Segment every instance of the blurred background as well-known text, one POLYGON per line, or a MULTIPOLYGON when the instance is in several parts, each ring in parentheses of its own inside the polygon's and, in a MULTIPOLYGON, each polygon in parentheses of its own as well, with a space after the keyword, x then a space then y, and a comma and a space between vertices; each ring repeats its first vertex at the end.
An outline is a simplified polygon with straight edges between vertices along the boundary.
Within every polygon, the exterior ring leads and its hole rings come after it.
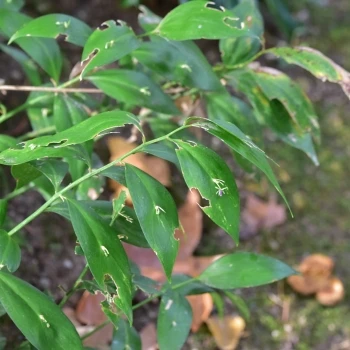
MULTIPOLYGON (((251 316, 237 346, 240 350, 342 350, 350 349, 350 295, 346 291, 350 291, 350 142, 349 101, 338 85, 318 81, 304 70, 279 63, 278 68, 287 73, 301 85, 314 104, 320 120, 322 141, 317 150, 321 166, 315 167, 305 155, 273 139, 266 139, 265 152, 280 165, 276 172, 282 187, 291 205, 295 217, 291 218, 282 204, 278 204, 274 193, 264 178, 259 181, 253 180, 242 172, 238 173, 238 180, 243 200, 240 249, 262 253, 276 257, 295 267, 308 255, 318 253, 328 256, 334 263, 333 274, 344 284, 345 296, 333 306, 322 305, 314 296, 303 296, 284 282, 264 287, 236 291, 246 302, 250 310, 251 316)), ((350 0, 344 0, 265 0, 260 3, 265 22, 267 47, 287 45, 298 45, 309 46, 321 51, 346 69, 350 71, 350 0)), ((22 240, 25 247, 19 275, 29 282, 57 298, 63 297, 57 285, 69 288, 84 265, 83 258, 74 255, 74 236, 71 226, 53 214, 45 214, 26 227, 22 240)), ((95 0, 63 0, 59 1, 31 0, 26 2, 24 12, 34 17, 55 12, 69 14, 79 18, 95 28, 108 19, 121 19, 130 24, 136 31, 140 31, 137 22, 137 1, 95 0)), ((233 243, 224 232, 205 220, 202 239, 195 251, 194 255, 213 255, 222 253, 234 248, 233 243)), ((10 203, 9 214, 14 223, 20 221, 42 203, 41 197, 33 191, 15 199, 10 203)), ((20 67, 5 54, 0 53, 0 78, 12 85, 25 85, 25 79, 20 67)), ((215 350, 217 346, 206 325, 202 325, 196 333, 192 333, 184 349, 202 349, 215 350)), ((5 349, 12 349, 21 342, 21 337, 8 318, 0 318, 0 333, 8 338, 5 349)), ((139 330, 156 319, 157 304, 151 304, 136 313, 135 327, 139 330)), ((19 115, 9 121, 1 131, 17 137, 28 127, 23 116, 19 115)), ((176 5, 178 1, 143 1, 156 14, 163 16, 176 5)), ((215 63, 219 58, 217 43, 212 40, 198 43, 211 62, 215 63)), ((80 60, 80 52, 70 44, 62 43, 70 62, 66 62, 66 77, 74 64, 80 60)), ((24 102, 27 94, 10 93, 0 97, 9 110, 24 102)), ((6 174, 1 173, 2 192, 6 193, 10 185, 6 179, 6 174)), ((239 310, 227 302, 225 314, 236 314, 239 310)), ((264 63, 275 66, 275 61, 265 56, 264 63)), ((77 295, 71 302, 72 308, 81 296, 77 295)), ((214 142, 211 147, 219 148, 214 142)))

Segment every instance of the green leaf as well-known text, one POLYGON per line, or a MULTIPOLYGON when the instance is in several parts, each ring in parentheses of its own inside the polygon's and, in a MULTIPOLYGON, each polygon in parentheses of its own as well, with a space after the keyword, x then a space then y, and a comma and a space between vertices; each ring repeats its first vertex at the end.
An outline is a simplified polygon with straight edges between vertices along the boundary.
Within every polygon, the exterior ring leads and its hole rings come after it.
POLYGON ((212 3, 205 1, 191 1, 177 7, 165 16, 165 17, 154 30, 152 33, 171 40, 183 40, 206 39, 218 39, 232 37, 236 37, 248 35, 254 35, 249 28, 244 25, 243 19, 238 16, 235 11, 228 11, 223 8, 213 8, 212 3))
POLYGON ((223 298, 222 297, 219 293, 214 292, 210 294, 212 299, 216 310, 219 318, 224 318, 225 311, 225 307, 223 298))
POLYGON ((131 273, 128 259, 116 232, 107 224, 89 207, 77 201, 71 199, 67 199, 70 216, 73 227, 88 263, 91 271, 98 285, 105 290, 105 280, 106 276, 110 277, 117 288, 118 295, 114 296, 114 302, 126 315, 131 323, 132 321, 132 311, 131 307, 132 297, 131 273))
POLYGON ((198 144, 192 145, 186 142, 179 140, 173 140, 180 147, 176 151, 185 181, 189 189, 196 188, 204 199, 208 200, 208 204, 201 208, 213 221, 227 232, 234 240, 238 245, 239 239, 239 217, 240 211, 238 190, 231 171, 222 158, 210 149, 198 144))
MULTIPOLYGON (((253 107, 256 115, 260 123, 268 125, 276 134, 279 137, 288 144, 305 152, 316 165, 318 165, 318 161, 313 144, 311 134, 302 132, 301 128, 296 125, 292 118, 282 103, 275 99, 269 100, 255 80, 255 76, 251 71, 246 70, 242 71, 238 71, 230 74, 229 83, 246 95, 253 107)), ((312 115, 310 120, 307 111, 301 111, 301 117, 304 118, 306 116, 309 120, 308 122, 312 124, 312 120, 316 121, 312 115)))
POLYGON ((7 273, 0 271, 0 300, 9 316, 27 339, 39 350, 46 350, 49 344, 50 349, 55 350, 75 349, 79 350, 83 348, 80 338, 75 328, 59 307, 44 294, 32 286, 22 280, 7 273))
MULTIPOLYGON (((145 238, 134 210, 128 207, 124 207, 122 211, 119 215, 114 223, 113 227, 118 234, 118 238, 122 240, 127 243, 137 246, 145 248, 149 248, 148 243, 145 238)), ((112 203, 108 201, 103 201, 99 200, 95 201, 91 200, 81 201, 81 203, 88 206, 96 212, 100 216, 101 216, 106 224, 110 223, 112 215, 112 203)), ((64 217, 68 220, 70 220, 70 215, 66 203, 60 203, 49 207, 47 211, 56 213, 64 217)))
MULTIPOLYGON (((7 232, 1 229, 0 230, 0 268, 1 270, 5 265, 9 271, 9 272, 13 272, 17 270, 20 264, 21 258, 21 252, 20 248, 18 244, 13 237, 14 236, 9 236, 7 232)), ((1 290, 1 285, 0 288, 1 290)), ((1 301, 1 296, 0 299, 1 301)))
POLYGON ((3 226, 4 223, 6 219, 7 213, 8 201, 4 199, 0 199, 0 227, 3 226))
POLYGON ((16 145, 17 143, 16 139, 7 135, 1 134, 0 137, 0 152, 1 152, 7 149, 16 145))
POLYGON ((25 164, 16 165, 12 166, 11 171, 13 177, 16 181, 16 189, 18 189, 30 183, 42 175, 42 174, 36 167, 29 163, 23 163, 25 164))
POLYGON ((127 196, 126 191, 122 191, 119 195, 118 198, 113 199, 113 211, 111 219, 111 225, 112 225, 120 214, 122 214, 122 209, 124 208, 125 204, 124 204, 126 200, 127 196))
POLYGON ((138 17, 138 21, 141 28, 142 28, 147 32, 149 32, 155 29, 162 19, 161 17, 160 17, 155 14, 145 6, 144 5, 140 5, 139 7, 140 13, 138 17))
POLYGON ((144 152, 155 156, 166 160, 174 164, 180 169, 180 165, 175 151, 175 146, 172 142, 168 141, 163 141, 156 143, 147 145, 142 148, 143 153, 144 152))
POLYGON ((224 64, 230 66, 243 63, 247 61, 255 55, 260 50, 263 39, 264 26, 263 25, 263 20, 257 5, 256 0, 244 0, 233 10, 235 15, 242 19, 242 23, 244 23, 244 27, 249 28, 250 32, 250 36, 244 36, 222 39, 219 44, 221 54, 224 64))
POLYGON ((164 93, 157 84, 152 81, 148 76, 140 72, 134 71, 117 69, 119 70, 109 69, 111 70, 99 71, 86 78, 89 80, 107 95, 121 102, 125 103, 129 106, 142 106, 166 114, 179 114, 178 110, 173 103, 169 96, 164 93))
MULTIPOLYGON (((23 37, 18 39, 16 43, 44 70, 56 81, 58 82, 62 66, 62 58, 58 44, 53 39, 30 37, 23 37)), ((10 37, 21 27, 31 21, 30 17, 20 13, 3 9, 0 9, 0 31, 6 38, 10 37)))
POLYGON ((250 311, 248 306, 242 297, 229 291, 224 291, 224 293, 229 300, 236 306, 238 310, 246 321, 249 321, 250 319, 250 311))
POLYGON ((19 10, 24 6, 25 1, 23 0, 0 0, 0 8, 4 8, 6 9, 18 11, 19 10))
POLYGON ((163 288, 170 288, 171 290, 172 285, 174 286, 178 284, 182 284, 184 285, 176 289, 176 293, 178 293, 184 296, 189 295, 196 295, 206 293, 210 293, 214 291, 213 289, 198 281, 193 279, 193 278, 186 275, 181 274, 177 274, 172 276, 172 284, 166 283, 163 288), (190 282, 185 284, 185 282, 190 281, 188 280, 193 280, 190 282))
POLYGON ((212 263, 198 278, 202 282, 209 286, 220 289, 228 289, 252 287, 268 284, 285 278, 296 273, 292 268, 278 260, 266 256, 253 253, 239 252, 224 256, 212 263))
POLYGON ((133 51, 140 46, 141 43, 131 28, 127 26, 124 22, 119 21, 117 22, 110 20, 101 24, 101 28, 96 29, 90 36, 85 44, 82 56, 82 62, 87 61, 87 63, 82 72, 81 77, 85 76, 87 72, 91 71, 93 68, 108 64, 116 61, 133 51))
POLYGON ((32 59, 31 59, 24 53, 20 50, 16 49, 16 48, 1 44, 0 45, 0 49, 19 63, 31 84, 35 86, 35 85, 39 85, 41 84, 41 80, 37 67, 34 63, 32 59))
POLYGON ((133 276, 133 284, 139 288, 142 291, 147 294, 151 295, 159 293, 159 288, 158 290, 159 285, 157 282, 145 276, 141 275, 138 273, 134 273, 133 276))
POLYGON ((87 200, 89 199, 96 200, 100 195, 103 192, 105 184, 105 179, 102 177, 98 176, 94 176, 79 184, 79 185, 76 192, 76 198, 79 200, 87 200))
POLYGON ((82 150, 75 146, 68 147, 61 148, 49 147, 38 147, 34 149, 29 148, 23 148, 9 149, 4 151, 0 153, 0 164, 7 165, 16 165, 25 163, 42 158, 46 157, 61 158, 65 157, 70 158, 76 158, 83 161, 88 162, 82 150))
POLYGON ((175 229, 179 227, 179 223, 176 206, 169 192, 156 180, 141 170, 131 165, 126 164, 125 171, 127 186, 133 201, 134 208, 144 234, 150 246, 156 254, 161 263, 169 280, 170 278, 177 253, 179 244, 174 235, 175 229))
POLYGON ((144 42, 140 48, 133 53, 133 56, 140 62, 148 68, 164 77, 168 80, 178 82, 186 86, 194 87, 206 90, 220 90, 221 84, 204 55, 194 43, 189 41, 185 42, 179 42, 169 41, 162 38, 154 37, 148 42, 144 42))
POLYGON ((71 16, 63 14, 49 14, 37 18, 29 22, 19 29, 11 38, 9 42, 10 43, 26 36, 48 38, 56 38, 61 35, 64 35, 66 41, 79 46, 83 46, 92 32, 91 28, 83 22, 71 16))
POLYGON ((50 159, 46 159, 43 161, 37 161, 32 164, 36 169, 46 177, 48 178, 48 179, 52 184, 56 192, 57 192, 61 183, 66 175, 68 171, 68 164, 64 162, 58 160, 50 159))
POLYGON ((114 329, 113 337, 111 345, 111 350, 128 350, 126 349, 135 350, 141 350, 141 340, 139 335, 136 330, 121 318, 119 318, 118 323, 115 330, 114 329))
POLYGON ((206 119, 195 117, 188 119, 186 123, 192 123, 193 126, 201 127, 224 142, 234 151, 252 163, 262 171, 263 171, 273 185, 288 205, 288 203, 268 162, 266 154, 252 142, 250 138, 247 136, 234 125, 224 121, 210 121, 206 119))
POLYGON ((169 290, 162 297, 159 310, 157 324, 157 337, 160 350, 180 350, 184 344, 188 336, 192 321, 192 310, 190 304, 184 296, 174 291, 169 290))
POLYGON ((345 70, 320 52, 314 49, 307 47, 296 47, 292 48, 288 47, 281 47, 277 48, 273 48, 265 51, 283 59, 290 64, 295 64, 307 70, 316 77, 322 80, 340 84, 346 94, 350 97, 350 73, 345 70))

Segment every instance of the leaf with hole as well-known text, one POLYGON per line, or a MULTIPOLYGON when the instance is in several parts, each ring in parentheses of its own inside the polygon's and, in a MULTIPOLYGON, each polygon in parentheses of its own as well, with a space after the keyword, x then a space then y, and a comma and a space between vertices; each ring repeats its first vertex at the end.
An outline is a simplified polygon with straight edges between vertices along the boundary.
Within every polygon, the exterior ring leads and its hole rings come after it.
POLYGON ((263 35, 264 31, 263 20, 258 7, 256 0, 247 0, 242 2, 233 9, 235 15, 242 19, 242 22, 245 28, 249 28, 250 35, 223 39, 221 39, 219 45, 223 63, 228 66, 231 66, 243 63, 252 58, 261 48, 263 40, 263 35))
POLYGON ((218 39, 251 35, 255 33, 251 33, 249 27, 245 27, 243 19, 238 16, 235 11, 229 11, 223 8, 214 8, 213 3, 202 1, 191 1, 177 7, 167 14, 165 17, 151 33, 165 38, 171 40, 178 40, 211 39, 218 39))
POLYGON ((157 337, 160 350, 180 350, 184 344, 190 331, 192 320, 192 310, 190 304, 184 296, 174 291, 169 290, 162 296, 158 314, 157 327, 157 337))
POLYGON ((239 252, 224 256, 213 262, 197 279, 211 287, 221 289, 229 289, 253 287, 271 283, 285 278, 296 273, 291 267, 280 261, 270 257, 253 253, 239 252))
POLYGON ((86 78, 90 81, 105 93, 120 102, 124 103, 128 106, 142 106, 166 114, 179 114, 179 112, 168 95, 166 95, 156 83, 144 73, 135 71, 118 69, 118 70, 111 69, 109 70, 101 71, 94 73, 86 78))
POLYGON ((151 70, 171 81, 178 82, 186 86, 194 87, 206 90, 218 90, 222 87, 218 78, 213 71, 207 60, 195 43, 189 41, 181 42, 169 41, 163 38, 153 37, 150 41, 144 42, 140 48, 133 53, 133 56, 141 63, 151 70))
POLYGON ((307 70, 316 77, 322 80, 340 84, 350 99, 350 73, 345 70, 320 52, 314 49, 307 47, 279 47, 277 48, 268 49, 266 52, 270 53, 285 60, 288 63, 297 65, 307 70))
POLYGON ((50 349, 57 350, 72 349, 83 350, 83 346, 80 338, 74 326, 58 306, 46 295, 24 281, 7 273, 0 271, 0 301, 8 314, 15 324, 32 345, 39 350, 46 350, 50 343, 50 349))
POLYGON ((65 40, 66 41, 79 46, 83 46, 92 32, 91 28, 86 24, 78 19, 68 15, 62 14, 48 14, 32 20, 24 25, 11 36, 9 43, 16 41, 20 38, 25 37, 57 38, 61 35, 64 36, 65 40))
POLYGON ((238 190, 231 171, 222 158, 210 149, 198 144, 192 145, 186 142, 179 140, 173 140, 180 147, 176 151, 185 181, 189 189, 197 188, 203 198, 209 202, 202 209, 214 222, 222 228, 238 243, 239 239, 239 216, 240 210, 238 190))
POLYGON ((135 211, 147 241, 154 252, 155 252, 163 267, 167 277, 170 279, 173 267, 178 250, 178 242, 174 236, 175 229, 179 227, 178 216, 176 206, 173 199, 167 190, 156 180, 141 170, 126 163, 125 170, 126 183, 132 198, 135 211))
MULTIPOLYGON (((0 230, 0 270, 5 266, 7 267, 8 271, 12 273, 17 270, 20 264, 21 258, 21 251, 19 246, 17 242, 13 236, 9 236, 7 232, 1 229, 0 230)), ((0 299, 1 301, 1 296, 0 299)))
POLYGON ((97 67, 105 65, 116 61, 138 48, 141 43, 131 28, 121 21, 116 22, 110 19, 109 21, 105 22, 91 34, 85 44, 82 56, 82 63, 87 62, 81 74, 82 79, 86 74, 86 73, 97 67))
POLYGON ((113 296, 114 302, 125 314, 131 323, 132 321, 132 311, 131 307, 132 297, 132 289, 130 268, 127 256, 115 230, 105 223, 100 216, 89 207, 81 202, 71 199, 67 199, 70 217, 73 227, 95 280, 102 289, 106 290, 105 282, 106 278, 111 278, 117 288, 117 295, 113 296))

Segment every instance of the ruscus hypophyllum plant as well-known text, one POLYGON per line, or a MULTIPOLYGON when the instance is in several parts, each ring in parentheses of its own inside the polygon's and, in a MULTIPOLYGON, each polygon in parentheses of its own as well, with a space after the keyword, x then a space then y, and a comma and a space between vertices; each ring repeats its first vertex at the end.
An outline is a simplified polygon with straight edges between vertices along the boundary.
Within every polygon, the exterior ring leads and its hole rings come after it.
POLYGON ((174 230, 180 227, 175 203, 168 190, 154 178, 123 160, 132 154, 145 152, 173 163, 180 170, 189 189, 197 189, 207 204, 201 207, 205 214, 230 235, 237 245, 239 240, 239 195, 233 174, 226 163, 217 153, 201 144, 189 130, 199 128, 217 138, 230 148, 238 163, 246 168, 249 163, 262 171, 285 200, 265 153, 256 144, 260 143, 262 130, 267 128, 286 143, 305 152, 314 163, 318 163, 313 141, 319 140, 319 126, 312 104, 297 84, 281 71, 259 65, 257 59, 265 53, 302 67, 318 78, 340 84, 349 95, 349 73, 316 50, 305 47, 291 47, 265 48, 263 22, 255 0, 245 0, 233 8, 216 7, 213 3, 198 0, 181 4, 161 19, 142 5, 138 21, 144 32, 138 36, 125 22, 107 21, 94 30, 80 20, 64 14, 50 14, 34 19, 20 12, 23 1, 0 1, 0 33, 11 45, 0 44, 0 49, 18 62, 23 68, 30 86, 0 86, 1 90, 26 90, 30 93, 25 103, 8 112, 2 104, 1 124, 24 110, 27 114, 33 131, 16 138, 0 135, 0 164, 10 167, 17 187, 1 200, 0 261, 0 301, 5 311, 32 345, 38 349, 84 349, 82 339, 61 309, 73 292, 84 287, 84 275, 90 270, 93 278, 89 291, 102 293, 107 297, 101 306, 115 328, 114 338, 118 339, 121 327, 129 336, 121 338, 121 348, 141 349, 140 339, 132 327, 134 310, 150 300, 161 297, 157 333, 160 349, 181 349, 190 330, 192 312, 185 295, 264 285, 296 273, 292 268, 273 258, 249 252, 228 252, 195 278, 183 276, 180 283, 172 283, 172 271, 180 243, 174 238, 174 230), (46 211, 58 213, 71 222, 77 237, 76 253, 84 255, 87 265, 72 288, 58 305, 40 291, 12 274, 20 266, 21 254, 15 235, 25 226, 46 211), (94 142, 114 131, 127 126, 141 135, 140 145, 107 165, 102 165, 94 151, 94 142), (153 282, 141 277, 126 255, 121 241, 137 246, 151 248, 157 255, 168 280, 159 290, 145 288, 153 282), (40 208, 14 227, 8 227, 5 221, 7 201, 33 187, 42 194, 46 201, 40 208), (69 43, 82 47, 82 70, 65 82, 61 82, 63 55, 55 39, 60 36, 69 43), (90 199, 88 191, 92 189, 99 195, 106 176, 128 187, 134 208, 125 206, 125 192, 111 202, 90 199), (218 39, 222 61, 212 67, 193 41, 199 39, 218 39), (184 96, 194 101, 203 100, 208 118, 184 115, 173 102, 184 96), (149 298, 135 306, 131 302, 137 289, 149 291, 149 298), (81 80, 93 84, 95 88, 77 86, 81 80), (106 94, 103 100, 94 99, 92 93, 106 94), (118 69, 106 66, 116 61, 118 69))

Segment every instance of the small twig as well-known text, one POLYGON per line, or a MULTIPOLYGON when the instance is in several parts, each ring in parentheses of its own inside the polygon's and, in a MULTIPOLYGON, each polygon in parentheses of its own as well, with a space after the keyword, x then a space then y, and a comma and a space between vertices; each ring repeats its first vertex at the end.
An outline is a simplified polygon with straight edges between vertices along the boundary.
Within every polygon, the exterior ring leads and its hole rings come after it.
POLYGON ((0 91, 35 91, 44 92, 65 93, 90 93, 94 94, 99 93, 103 93, 100 89, 92 88, 71 88, 53 87, 31 86, 27 86, 5 85, 0 85, 0 91))

